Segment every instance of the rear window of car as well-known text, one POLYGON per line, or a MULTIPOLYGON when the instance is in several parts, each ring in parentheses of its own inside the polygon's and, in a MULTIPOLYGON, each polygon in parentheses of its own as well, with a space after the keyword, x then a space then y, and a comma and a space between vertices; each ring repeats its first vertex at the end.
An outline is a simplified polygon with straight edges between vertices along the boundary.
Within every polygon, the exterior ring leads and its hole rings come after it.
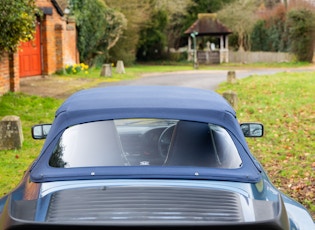
POLYGON ((188 166, 222 168, 241 168, 242 162, 236 147, 227 131, 223 128, 213 124, 189 121, 168 119, 119 119, 93 122, 81 124, 70 127, 64 131, 54 149, 49 162, 49 166, 60 168, 89 167, 118 166, 188 166))

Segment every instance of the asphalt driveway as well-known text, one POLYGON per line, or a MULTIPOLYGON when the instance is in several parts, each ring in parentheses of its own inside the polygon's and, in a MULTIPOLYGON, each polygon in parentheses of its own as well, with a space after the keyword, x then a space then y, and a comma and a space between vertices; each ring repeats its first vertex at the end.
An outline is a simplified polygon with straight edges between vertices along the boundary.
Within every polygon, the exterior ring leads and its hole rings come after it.
MULTIPOLYGON (((95 87, 103 87, 117 85, 166 85, 190 87, 197 88, 215 90, 221 82, 226 82, 228 70, 190 70, 192 71, 187 71, 163 73, 157 73, 147 74, 138 79, 130 80, 126 80, 118 82, 106 83, 101 83, 95 87)), ((95 86, 92 79, 86 78, 69 78, 63 79, 50 76, 46 77, 39 77, 21 78, 20 91, 27 94, 32 95, 65 99, 78 90, 91 87, 91 85, 95 86)), ((280 72, 314 71, 315 69, 312 65, 311 67, 287 69, 282 68, 278 69, 256 69, 236 70, 236 78, 239 79, 253 75, 268 75, 280 72)))
MULTIPOLYGON (((226 81, 227 77, 228 70, 215 70, 203 71, 196 70, 192 71, 186 71, 166 73, 162 73, 150 74, 146 75, 141 78, 133 80, 123 81, 111 83, 103 83, 98 86, 103 87, 111 85, 165 85, 180 86, 215 90, 218 86, 222 82, 226 81)), ((251 75, 263 75, 286 71, 285 69, 267 69, 265 70, 239 70, 235 71, 238 79, 250 76, 251 75)))

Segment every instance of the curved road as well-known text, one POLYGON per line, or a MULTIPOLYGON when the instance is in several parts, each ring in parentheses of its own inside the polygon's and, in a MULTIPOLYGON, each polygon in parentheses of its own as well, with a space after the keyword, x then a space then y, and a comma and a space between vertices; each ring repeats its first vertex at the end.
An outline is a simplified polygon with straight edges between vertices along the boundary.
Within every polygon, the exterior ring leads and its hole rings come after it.
MULTIPOLYGON (((228 70, 209 70, 205 71, 201 70, 194 70, 190 71, 173 72, 163 73, 159 73, 146 75, 138 79, 109 83, 103 83, 98 86, 100 87, 116 85, 165 85, 182 86, 189 87, 206 89, 215 90, 220 83, 226 81, 227 77, 228 70)), ((266 75, 274 74, 279 72, 300 71, 309 71, 312 69, 292 69, 288 71, 287 69, 256 69, 254 70, 236 70, 236 78, 238 79, 250 76, 251 75, 266 75)))

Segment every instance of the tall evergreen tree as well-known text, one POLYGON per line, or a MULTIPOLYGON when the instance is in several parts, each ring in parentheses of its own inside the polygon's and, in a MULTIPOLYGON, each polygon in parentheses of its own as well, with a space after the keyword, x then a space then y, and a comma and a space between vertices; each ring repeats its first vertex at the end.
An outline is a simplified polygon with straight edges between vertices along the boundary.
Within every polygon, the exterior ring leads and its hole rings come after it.
POLYGON ((168 20, 167 13, 165 10, 159 9, 161 10, 155 10, 152 15, 151 18, 145 28, 140 31, 140 37, 137 50, 137 60, 141 60, 145 61, 152 60, 159 60, 165 58, 165 48, 167 44, 166 28, 168 20))
POLYGON ((290 48, 291 50, 296 56, 299 61, 304 61, 311 62, 314 54, 315 34, 315 17, 314 12, 308 9, 296 9, 288 12, 288 22, 287 20, 289 30, 290 48))
POLYGON ((74 14, 76 18, 77 27, 78 33, 78 41, 77 43, 80 55, 80 60, 87 63, 92 64, 96 62, 103 62, 107 58, 109 49, 116 44, 121 34, 126 23, 124 18, 122 14, 106 6, 104 2, 100 0, 95 0, 91 1, 87 0, 72 0, 71 3, 74 14))
POLYGON ((268 34, 267 30, 266 21, 264 20, 258 20, 254 27, 252 32, 251 35, 251 44, 252 42, 251 49, 253 51, 269 51, 268 42, 268 34))
POLYGON ((273 11, 268 12, 268 17, 266 16, 258 21, 255 25, 251 34, 251 42, 253 51, 264 51, 283 52, 288 51, 288 30, 286 22, 286 9, 283 5, 278 5, 273 11))

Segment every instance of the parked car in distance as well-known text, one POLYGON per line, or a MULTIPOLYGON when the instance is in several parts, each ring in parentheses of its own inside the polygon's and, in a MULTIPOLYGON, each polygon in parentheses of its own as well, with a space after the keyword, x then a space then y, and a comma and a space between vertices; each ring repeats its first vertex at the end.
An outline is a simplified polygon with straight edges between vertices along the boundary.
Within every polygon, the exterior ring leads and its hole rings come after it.
POLYGON ((24 177, 18 187, 0 200, 0 230, 9 229, 100 229, 104 228, 117 229, 235 229, 310 230, 315 229, 314 222, 306 209, 300 204, 282 193, 272 185, 262 167, 249 150, 245 137, 262 137, 264 133, 264 126, 258 122, 239 123, 234 110, 223 97, 212 91, 182 87, 162 86, 117 86, 84 90, 69 97, 56 112, 55 118, 52 124, 37 124, 32 129, 33 139, 46 139, 38 157, 26 172, 24 177))

